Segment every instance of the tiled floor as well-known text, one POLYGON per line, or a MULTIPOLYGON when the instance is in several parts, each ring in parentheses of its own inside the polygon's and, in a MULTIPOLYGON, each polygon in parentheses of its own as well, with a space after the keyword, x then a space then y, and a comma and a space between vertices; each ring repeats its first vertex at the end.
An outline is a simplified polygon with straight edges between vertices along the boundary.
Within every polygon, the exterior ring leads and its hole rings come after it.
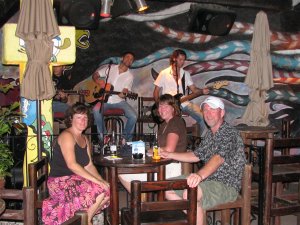
MULTIPOLYGON (((285 216, 281 217, 281 225, 297 225, 297 217, 295 216, 291 215, 289 216, 285 216)), ((251 222, 251 225, 257 225, 257 221, 255 220, 251 222)))

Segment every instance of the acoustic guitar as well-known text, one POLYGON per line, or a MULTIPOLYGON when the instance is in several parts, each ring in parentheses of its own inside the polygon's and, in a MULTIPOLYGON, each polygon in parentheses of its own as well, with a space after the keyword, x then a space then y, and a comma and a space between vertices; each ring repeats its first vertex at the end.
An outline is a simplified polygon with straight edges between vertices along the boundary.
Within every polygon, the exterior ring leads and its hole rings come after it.
MULTIPOLYGON (((88 90, 61 90, 63 92, 69 95, 82 95, 86 96, 90 95, 90 91, 88 90)), ((60 93, 59 92, 59 90, 55 92, 57 93, 56 94, 60 93)))
MULTIPOLYGON (((196 92, 185 96, 181 93, 175 95, 174 97, 180 109, 180 107, 181 103, 194 99, 202 95, 203 95, 202 90, 201 88, 201 91, 196 92)), ((154 122, 158 124, 160 124, 164 121, 160 118, 158 111, 158 108, 156 104, 156 103, 152 106, 151 111, 151 115, 153 119, 154 122)), ((213 89, 219 89, 224 86, 227 86, 229 82, 225 80, 223 81, 218 81, 207 85, 206 88, 213 89)))
MULTIPOLYGON (((85 101, 88 103, 93 103, 100 100, 104 99, 104 102, 107 102, 109 96, 112 95, 117 95, 121 93, 122 92, 117 91, 113 91, 113 85, 112 85, 109 83, 108 82, 105 86, 105 81, 104 81, 99 84, 95 83, 93 80, 89 80, 86 84, 87 89, 89 89, 90 90, 88 95, 85 96, 85 101)), ((123 95, 127 96, 125 97, 127 98, 135 100, 137 99, 138 95, 137 93, 129 92, 123 95)))

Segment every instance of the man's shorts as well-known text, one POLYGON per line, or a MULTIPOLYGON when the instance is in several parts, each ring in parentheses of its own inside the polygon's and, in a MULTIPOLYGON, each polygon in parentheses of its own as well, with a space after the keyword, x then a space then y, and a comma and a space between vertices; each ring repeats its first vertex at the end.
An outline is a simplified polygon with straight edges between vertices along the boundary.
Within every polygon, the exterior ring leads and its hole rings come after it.
MULTIPOLYGON (((220 204, 234 201, 236 200, 238 196, 238 192, 233 188, 227 186, 220 182, 216 181, 203 181, 197 186, 201 188, 202 192, 202 199, 201 203, 200 203, 203 209, 208 209, 220 204)), ((182 197, 183 195, 183 191, 181 190, 175 190, 176 194, 182 197)), ((169 178, 172 179, 184 179, 187 177, 185 176, 181 176, 174 178, 169 178)))

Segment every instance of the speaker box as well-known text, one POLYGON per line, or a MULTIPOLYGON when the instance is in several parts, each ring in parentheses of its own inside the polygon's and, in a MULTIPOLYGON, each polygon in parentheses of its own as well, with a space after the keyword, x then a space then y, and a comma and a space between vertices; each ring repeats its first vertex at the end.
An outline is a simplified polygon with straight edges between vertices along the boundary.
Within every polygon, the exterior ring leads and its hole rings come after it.
POLYGON ((100 8, 101 4, 100 0, 62 0, 58 2, 60 3, 58 4, 54 4, 58 7, 56 7, 57 12, 58 22, 61 25, 70 25, 74 26, 79 29, 97 29, 99 24, 100 14, 100 8))
POLYGON ((113 4, 111 8, 111 12, 112 18, 113 18, 126 14, 133 11, 133 7, 130 1, 128 0, 114 0, 113 4))
POLYGON ((236 13, 223 7, 218 7, 218 6, 206 8, 201 6, 192 4, 190 9, 189 16, 189 30, 193 32, 207 34, 217 36, 222 36, 227 35, 230 31, 234 22, 236 17, 236 13))
POLYGON ((287 32, 299 32, 300 30, 300 9, 295 9, 293 10, 285 11, 280 13, 280 22, 282 31, 287 32))

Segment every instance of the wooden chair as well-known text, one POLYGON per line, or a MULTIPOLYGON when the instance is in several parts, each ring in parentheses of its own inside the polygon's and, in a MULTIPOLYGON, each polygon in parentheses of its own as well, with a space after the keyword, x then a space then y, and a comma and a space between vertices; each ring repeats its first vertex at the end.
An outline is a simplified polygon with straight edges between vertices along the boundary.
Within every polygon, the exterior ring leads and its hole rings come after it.
POLYGON ((151 115, 151 109, 154 103, 154 98, 152 97, 138 97, 138 110, 137 129, 137 133, 139 137, 144 134, 143 129, 144 123, 154 123, 153 119, 151 115))
POLYGON ((61 224, 64 225, 88 225, 88 216, 86 211, 80 210, 74 213, 76 214, 71 218, 63 223, 61 224))
POLYGON ((32 207, 33 207, 34 215, 34 225, 38 224, 38 210, 42 208, 42 204, 44 199, 45 199, 49 196, 47 187, 48 173, 48 158, 46 157, 42 157, 42 159, 34 163, 29 164, 29 185, 33 188, 34 192, 34 199, 32 207))
POLYGON ((23 190, 11 189, 1 189, 0 192, 0 197, 1 199, 10 200, 21 200, 23 203, 22 209, 16 210, 18 209, 10 209, 6 208, 4 212, 0 215, 0 220, 8 220, 19 221, 23 221, 24 225, 33 225, 34 222, 33 217, 33 209, 32 211, 33 199, 34 192, 33 188, 27 188, 29 187, 25 188, 21 189, 23 190))
POLYGON ((221 211, 221 224, 224 225, 229 225, 230 223, 230 210, 233 209, 237 209, 235 213, 235 224, 237 224, 239 215, 239 209, 241 212, 241 221, 240 225, 250 225, 250 221, 251 201, 251 185, 252 171, 252 167, 250 164, 246 164, 245 167, 243 176, 241 192, 237 199, 235 201, 222 204, 216 206, 212 208, 206 210, 204 214, 204 225, 206 225, 206 223, 207 215, 206 217, 207 212, 214 211, 221 211))
POLYGON ((300 155, 290 155, 289 152, 290 148, 300 148, 300 137, 297 138, 286 138, 274 139, 273 145, 274 149, 284 149, 285 154, 273 156, 272 162, 273 166, 272 181, 276 185, 273 185, 273 193, 272 198, 273 202, 271 210, 271 216, 275 216, 273 223, 280 224, 279 216, 282 216, 292 214, 296 214, 298 218, 297 224, 300 225, 300 155), (298 183, 298 191, 291 193, 284 193, 283 187, 283 183, 285 183, 296 182, 298 183))
POLYGON ((197 188, 189 188, 187 184, 186 180, 171 180, 161 181, 143 182, 135 180, 131 182, 131 191, 132 189, 131 197, 130 208, 123 208, 121 212, 121 225, 129 225, 152 224, 150 225, 160 224, 169 225, 167 224, 178 225, 196 225, 197 199, 197 188), (141 202, 141 194, 146 193, 163 191, 172 190, 182 190, 184 189, 188 189, 188 196, 187 200, 181 199, 183 200, 147 201, 141 202), (183 210, 187 210, 187 214, 184 213, 183 210))
MULTIPOLYGON (((290 215, 295 214, 298 216, 298 220, 297 224, 300 225, 300 160, 300 155, 290 155, 290 148, 300 148, 300 137, 294 138, 274 138, 272 145, 273 146, 271 175, 269 179, 271 179, 272 186, 267 192, 271 197, 271 205, 270 210, 271 224, 280 224, 280 216, 290 215), (285 193, 283 189, 283 184, 297 181, 298 185, 298 191, 291 193, 285 193), (274 154, 274 152, 279 150, 280 151, 282 155, 274 154)), ((259 181, 260 179, 259 169, 256 167, 254 167, 253 172, 253 181, 259 181)), ((253 200, 252 209, 254 213, 260 213, 260 209, 255 200, 254 202, 253 200)))

